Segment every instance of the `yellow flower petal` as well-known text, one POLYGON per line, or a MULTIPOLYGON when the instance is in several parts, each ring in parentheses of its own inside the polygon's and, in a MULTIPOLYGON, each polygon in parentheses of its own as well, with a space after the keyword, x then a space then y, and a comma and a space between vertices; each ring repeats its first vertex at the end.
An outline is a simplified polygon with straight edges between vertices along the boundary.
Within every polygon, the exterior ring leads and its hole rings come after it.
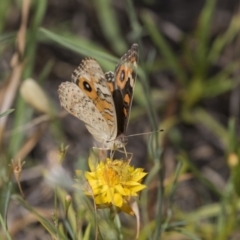
POLYGON ((125 196, 126 195, 127 195, 123 187, 121 187, 123 186, 119 184, 115 187, 117 191, 121 194, 125 196))
POLYGON ((122 195, 118 193, 115 193, 114 196, 114 198, 112 202, 115 206, 120 207, 122 207, 123 201, 122 195))
POLYGON ((96 204, 101 204, 108 203, 109 202, 106 196, 102 195, 98 195, 95 197, 94 198, 96 204))
POLYGON ((134 211, 133 213, 131 206, 130 208, 130 205, 125 203, 125 205, 124 203, 120 209, 124 212, 129 214, 133 216, 134 215, 134 211))
POLYGON ((131 187, 131 191, 136 192, 138 192, 144 189, 145 188, 147 187, 144 185, 139 185, 137 186, 136 186, 132 188, 131 187))
POLYGON ((91 172, 85 172, 85 176, 92 191, 87 191, 85 195, 89 195, 94 198, 96 205, 101 208, 106 207, 114 206, 125 212, 132 215, 133 213, 129 201, 130 198, 138 195, 137 193, 147 187, 141 183, 142 179, 147 173, 141 168, 135 168, 126 161, 117 160, 113 160, 107 159, 97 164, 93 156, 93 160, 89 159, 89 164, 91 172))

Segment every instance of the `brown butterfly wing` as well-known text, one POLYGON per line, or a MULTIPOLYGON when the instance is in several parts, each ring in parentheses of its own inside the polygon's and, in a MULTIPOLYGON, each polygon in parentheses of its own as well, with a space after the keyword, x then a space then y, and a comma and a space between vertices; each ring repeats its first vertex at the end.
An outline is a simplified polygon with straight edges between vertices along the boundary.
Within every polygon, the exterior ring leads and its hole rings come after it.
MULTIPOLYGON (((118 63, 115 68, 113 86, 113 90, 112 94, 115 106, 117 118, 118 131, 117 135, 125 134, 128 124, 132 103, 133 97, 133 93, 135 85, 137 74, 138 50, 138 44, 133 44, 131 48, 127 52, 127 53, 123 55, 118 63)), ((107 79, 111 79, 113 76, 108 73, 110 77, 107 79)))

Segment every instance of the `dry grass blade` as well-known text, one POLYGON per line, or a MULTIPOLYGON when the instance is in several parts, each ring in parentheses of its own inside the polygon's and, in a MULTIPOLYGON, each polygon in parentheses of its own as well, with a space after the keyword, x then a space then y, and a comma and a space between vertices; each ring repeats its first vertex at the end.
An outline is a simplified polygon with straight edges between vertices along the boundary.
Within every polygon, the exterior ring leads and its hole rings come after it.
MULTIPOLYGON (((29 16, 30 0, 25 0, 23 1, 22 14, 22 18, 20 28, 18 32, 17 41, 16 51, 12 58, 12 61, 11 61, 13 69, 12 73, 3 95, 2 94, 2 99, 4 99, 1 106, 0 107, 0 112, 3 112, 10 108, 12 104, 18 88, 20 81, 21 76, 23 69, 24 63, 21 58, 22 58, 25 48, 26 35, 28 16, 29 16)), ((0 146, 1 144, 2 138, 4 130, 4 129, 8 116, 6 116, 0 119, 0 146)))
POLYGON ((14 159, 24 159, 34 147, 38 142, 42 135, 45 131, 43 130, 46 130, 48 124, 44 123, 40 128, 36 129, 33 133, 25 143, 23 147, 20 150, 15 156, 14 159))
MULTIPOLYGON (((12 130, 7 131, 5 132, 5 136, 6 138, 11 136, 17 133, 19 133, 27 131, 38 125, 39 125, 45 122, 48 122, 55 119, 51 116, 47 114, 45 114, 40 116, 39 116, 29 122, 24 125, 20 126, 19 127, 12 130)), ((65 111, 61 111, 56 117, 57 118, 62 118, 68 115, 69 114, 65 111)))

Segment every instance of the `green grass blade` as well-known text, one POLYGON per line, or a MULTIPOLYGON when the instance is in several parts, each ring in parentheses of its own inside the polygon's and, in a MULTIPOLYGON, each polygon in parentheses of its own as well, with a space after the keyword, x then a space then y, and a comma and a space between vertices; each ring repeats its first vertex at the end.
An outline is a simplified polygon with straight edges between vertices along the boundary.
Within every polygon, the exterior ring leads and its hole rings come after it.
MULTIPOLYGON (((8 231, 7 230, 5 223, 1 214, 0 215, 0 222, 2 227, 3 233, 4 233, 7 240, 11 240, 12 239, 8 231)), ((1 238, 5 236, 0 236, 0 239, 4 239, 6 238, 1 238)))
POLYGON ((0 15, 0 32, 1 34, 3 30, 6 22, 7 22, 6 19, 9 13, 12 2, 8 0, 1 0, 0 15))
POLYGON ((0 206, 1 210, 0 208, 1 213, 0 213, 2 217, 3 217, 6 224, 7 224, 7 218, 8 208, 10 200, 12 189, 12 182, 8 181, 10 182, 5 182, 3 186, 1 187, 0 196, 0 206))
POLYGON ((129 38, 133 41, 131 42, 136 42, 140 37, 143 30, 142 29, 142 25, 139 23, 137 15, 135 9, 136 9, 133 4, 133 1, 131 0, 125 0, 126 4, 126 12, 127 10, 129 20, 131 25, 132 31, 129 35, 129 38))
POLYGON ((16 109, 10 109, 6 111, 5 112, 0 114, 0 118, 9 114, 15 110, 16 109))
POLYGON ((0 34, 0 42, 1 44, 5 44, 14 43, 16 35, 16 32, 6 32, 8 33, 4 33, 0 34))
POLYGON ((201 240, 203 239, 196 236, 196 235, 192 233, 185 229, 181 228, 176 231, 180 232, 183 236, 184 235, 189 238, 186 239, 197 240, 201 240))
POLYGON ((141 18, 144 23, 145 27, 153 41, 159 51, 164 57, 168 65, 178 78, 179 82, 183 84, 186 83, 186 76, 183 70, 182 69, 177 57, 173 52, 167 42, 159 31, 155 23, 151 14, 147 11, 143 11, 141 15, 141 18))
POLYGON ((105 37, 111 46, 114 50, 116 52, 121 55, 127 48, 126 44, 122 36, 120 29, 119 23, 116 17, 115 9, 113 7, 113 2, 110 0, 93 0, 94 4, 99 21, 99 23, 101 26, 102 31, 105 36, 105 37))
POLYGON ((188 166, 188 167, 194 175, 195 176, 206 186, 214 193, 219 197, 221 197, 221 192, 209 181, 204 177, 203 178, 202 174, 194 165, 190 160, 186 154, 182 154, 178 156, 178 159, 188 166))
MULTIPOLYGON (((198 209, 193 212, 186 214, 188 213, 183 213, 181 217, 182 218, 183 218, 188 222, 190 223, 199 221, 213 218, 219 215, 221 211, 222 206, 218 203, 213 203, 211 204, 205 205, 198 209)), ((236 204, 236 208, 239 212, 240 208, 240 200, 238 200, 236 204)), ((230 205, 226 205, 226 213, 228 213, 231 211, 231 207, 230 205)))
POLYGON ((14 195, 12 196, 13 200, 14 200, 18 202, 30 212, 33 213, 38 220, 43 226, 51 235, 58 236, 61 238, 59 239, 68 239, 54 226, 55 225, 46 218, 42 216, 28 203, 19 196, 18 195, 14 195))
POLYGON ((118 59, 114 57, 99 47, 95 44, 75 36, 69 34, 64 36, 53 32, 43 28, 40 28, 39 31, 40 34, 43 34, 46 39, 49 40, 53 41, 59 44, 76 53, 78 53, 85 56, 90 56, 96 58, 104 69, 114 69, 114 67, 118 59))
POLYGON ((221 36, 217 37, 215 41, 213 43, 208 56, 209 62, 214 63, 216 62, 222 52, 223 49, 232 41, 233 41, 236 36, 239 35, 240 29, 240 14, 238 14, 233 17, 229 26, 227 29, 227 31, 221 36))
MULTIPOLYGON (((47 1, 45 0, 41 0, 43 1, 33 1, 33 17, 28 30, 27 35, 26 41, 27 41, 26 47, 24 55, 26 58, 31 64, 26 64, 23 74, 22 78, 25 79, 31 77, 32 77, 32 73, 35 65, 35 59, 37 44, 37 32, 45 13, 46 9, 47 1)), ((15 114, 14 115, 14 129, 15 129, 27 122, 30 117, 31 113, 31 111, 26 111, 26 105, 22 98, 18 96, 15 114)), ((18 151, 23 141, 24 137, 23 133, 18 133, 13 136, 10 141, 9 148, 9 152, 11 156, 14 156, 18 151)))
POLYGON ((196 59, 197 63, 195 64, 196 68, 195 69, 196 73, 195 73, 199 78, 204 79, 205 79, 208 68, 210 66, 208 61, 207 60, 207 56, 209 51, 210 45, 209 47, 210 35, 210 31, 213 14, 215 8, 216 0, 209 0, 207 1, 206 1, 199 20, 199 27, 198 27, 196 36, 198 40, 198 45, 196 59))
POLYGON ((192 114, 195 120, 195 123, 198 123, 203 125, 204 126, 218 138, 224 146, 227 146, 228 134, 225 128, 218 122, 207 112, 203 109, 199 108, 195 110, 194 110, 192 114))

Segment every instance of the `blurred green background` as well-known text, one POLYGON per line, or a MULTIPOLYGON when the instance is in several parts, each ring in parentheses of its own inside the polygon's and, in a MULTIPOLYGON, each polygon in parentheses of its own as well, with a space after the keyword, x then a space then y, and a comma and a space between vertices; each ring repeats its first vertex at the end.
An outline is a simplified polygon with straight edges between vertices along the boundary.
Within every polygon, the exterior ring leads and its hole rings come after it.
MULTIPOLYGON (((238 0, 194 0, 190 1, 178 0, 127 0, 123 1, 111 0, 40 0, 1 0, 0 15, 0 115, 12 108, 14 111, 0 118, 0 210, 1 233, 8 239, 48 239, 54 228, 49 222, 56 220, 51 214, 54 208, 53 199, 55 195, 62 202, 61 194, 55 194, 45 176, 54 169, 68 184, 60 186, 68 193, 75 169, 86 169, 89 150, 95 143, 82 122, 66 113, 60 106, 57 90, 62 81, 70 81, 72 72, 85 56, 96 58, 104 71, 112 71, 121 56, 135 43, 139 43, 139 68, 130 121, 127 134, 143 133, 163 129, 163 132, 129 138, 127 151, 134 153, 131 164, 143 168, 149 173, 144 182, 148 187, 140 197, 141 220, 140 239, 205 239, 209 240, 240 239, 240 202, 239 125, 240 107, 240 5, 238 0), (12 159, 25 161, 21 174, 20 182, 27 202, 21 199, 13 172, 14 168, 9 167, 12 159), (62 143, 69 146, 63 165, 63 170, 57 172, 58 151, 62 143), (42 217, 35 212, 36 208, 42 217)), ((122 237, 106 237, 102 239, 133 239, 135 218, 123 219, 122 237)), ((81 228, 82 238, 71 228, 73 233, 64 238, 60 234, 58 239, 93 239, 84 224, 81 228)))

